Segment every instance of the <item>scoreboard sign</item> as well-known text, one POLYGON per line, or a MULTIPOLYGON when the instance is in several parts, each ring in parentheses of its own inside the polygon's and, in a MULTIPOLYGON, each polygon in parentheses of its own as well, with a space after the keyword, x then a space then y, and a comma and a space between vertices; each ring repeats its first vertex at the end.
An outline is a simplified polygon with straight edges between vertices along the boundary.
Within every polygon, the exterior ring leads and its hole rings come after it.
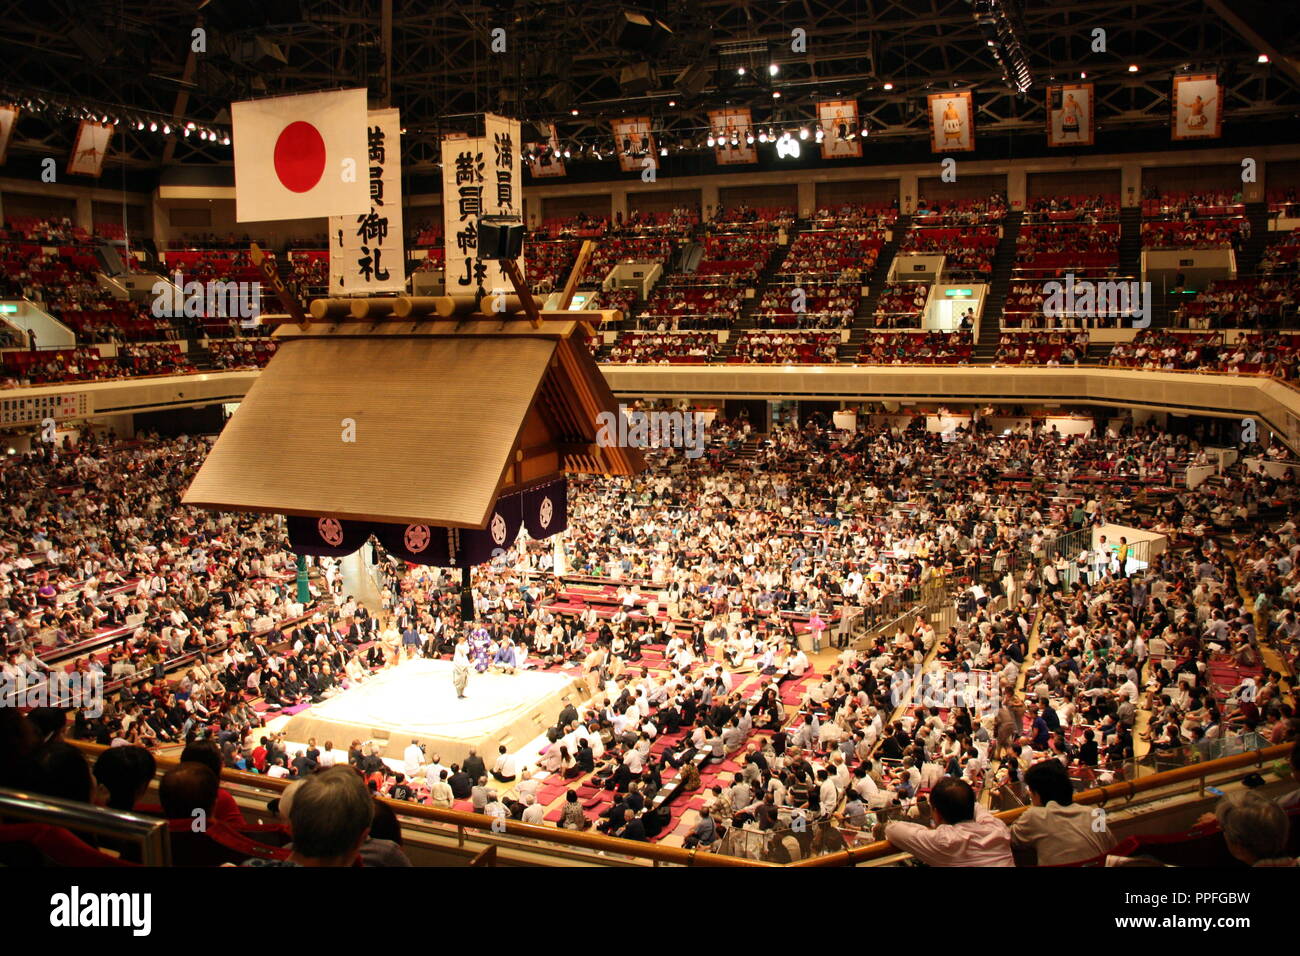
POLYGON ((83 392, 25 397, 6 397, 0 400, 0 425, 16 426, 41 424, 46 418, 60 420, 83 417, 89 414, 88 394, 83 392))

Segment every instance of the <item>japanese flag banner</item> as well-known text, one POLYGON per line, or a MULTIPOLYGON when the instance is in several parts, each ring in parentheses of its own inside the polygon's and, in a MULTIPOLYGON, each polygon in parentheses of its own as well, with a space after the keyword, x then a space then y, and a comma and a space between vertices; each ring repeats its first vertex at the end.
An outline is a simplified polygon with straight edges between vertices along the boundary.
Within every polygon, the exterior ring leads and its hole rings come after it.
POLYGON ((241 222, 363 215, 370 211, 370 184, 367 172, 367 93, 363 88, 231 103, 236 187, 236 220, 241 222))
POLYGON ((354 216, 333 216, 329 222, 330 295, 341 296, 405 291, 406 284, 401 197, 400 138, 401 127, 399 110, 393 109, 369 111, 365 174, 367 179, 369 203, 366 213, 354 216))

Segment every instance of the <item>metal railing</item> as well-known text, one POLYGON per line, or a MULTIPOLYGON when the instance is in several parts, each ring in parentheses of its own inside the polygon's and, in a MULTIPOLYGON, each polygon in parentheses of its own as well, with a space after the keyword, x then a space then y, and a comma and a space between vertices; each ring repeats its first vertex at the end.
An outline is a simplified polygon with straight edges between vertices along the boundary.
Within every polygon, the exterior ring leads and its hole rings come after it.
POLYGON ((0 788, 0 818, 9 823, 20 821, 48 824, 77 832, 138 845, 140 861, 147 866, 170 866, 171 860, 168 826, 165 820, 111 809, 81 802, 4 788, 0 788))

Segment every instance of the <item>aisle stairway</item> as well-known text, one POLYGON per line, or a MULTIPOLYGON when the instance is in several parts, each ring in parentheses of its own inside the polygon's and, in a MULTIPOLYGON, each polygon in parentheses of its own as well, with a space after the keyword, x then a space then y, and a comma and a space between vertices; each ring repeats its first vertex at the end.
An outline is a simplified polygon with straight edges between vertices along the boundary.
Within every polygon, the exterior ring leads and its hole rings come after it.
POLYGON ((192 366, 200 371, 209 371, 217 369, 212 360, 211 350, 206 345, 202 344, 205 340, 192 339, 185 354, 187 359, 192 366))
POLYGON ((753 317, 758 308, 768 284, 780 271, 789 252, 792 247, 803 224, 803 220, 798 220, 787 229, 788 240, 786 245, 777 247, 757 278, 753 298, 744 300, 739 316, 730 331, 729 340, 720 347, 718 362, 728 363, 735 352, 736 343, 745 332, 757 329, 758 323, 753 317))
POLYGON ((1124 207, 1121 211, 1120 265, 1118 274, 1125 276, 1140 277, 1141 259, 1141 216, 1139 207, 1124 207))
POLYGON ((1246 204, 1246 210, 1251 228, 1251 234, 1237 254, 1238 276, 1251 275, 1257 271, 1259 259, 1269 238, 1268 227, 1269 219, 1267 203, 1260 202, 1246 204))
POLYGON ((867 331, 875 326, 872 321, 877 303, 884 288, 902 237, 910 226, 910 215, 899 215, 898 223, 892 228, 890 241, 882 246, 875 268, 865 283, 868 287, 868 295, 859 302, 859 306, 851 323, 849 340, 839 345, 837 359, 842 362, 853 362, 860 353, 867 331))
POLYGON ((1022 212, 1010 212, 1003 223, 1003 233, 994 259, 989 291, 985 299, 979 325, 979 337, 976 343, 975 362, 986 362, 991 361, 997 349, 1001 331, 1002 315, 1016 258, 1016 244, 1023 216, 1022 212))

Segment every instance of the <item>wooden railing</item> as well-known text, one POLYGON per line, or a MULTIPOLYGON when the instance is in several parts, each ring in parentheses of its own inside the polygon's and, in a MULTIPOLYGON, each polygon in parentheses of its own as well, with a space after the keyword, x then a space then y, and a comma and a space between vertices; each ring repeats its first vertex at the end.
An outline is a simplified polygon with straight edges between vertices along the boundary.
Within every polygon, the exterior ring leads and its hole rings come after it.
MULTIPOLYGON (((596 833, 527 824, 484 814, 431 807, 379 797, 402 817, 456 828, 461 844, 466 831, 509 835, 537 841, 539 845, 520 847, 546 853, 549 847, 568 847, 668 865, 707 867, 778 867, 782 865, 703 851, 628 840, 596 833)), ((1076 796, 1075 803, 1104 805, 1115 800, 1132 800, 1136 795, 1252 766, 1261 767, 1268 761, 1287 758, 1294 744, 1287 743, 1192 765, 1083 792, 1076 796)), ((903 852, 885 839, 868 844, 790 864, 796 867, 832 867, 851 866, 877 860, 903 852)), ((281 793, 291 781, 228 769, 222 771, 222 783, 281 793)), ((93 761, 106 747, 81 741, 69 741, 93 761)), ((159 774, 178 765, 177 758, 158 755, 156 759, 159 774)), ((1028 808, 1023 807, 994 814, 1008 825, 1028 808)))
MULTIPOLYGON (((483 814, 427 806, 379 797, 398 814, 406 818, 456 827, 461 836, 467 830, 516 836, 547 844, 620 855, 659 864, 705 867, 774 867, 778 864, 718 855, 710 852, 627 840, 596 833, 533 825, 483 814)), ((222 772, 222 783, 281 793, 292 781, 227 769, 222 772)), ((107 747, 82 741, 70 740, 91 762, 107 747)), ((155 754, 159 774, 180 764, 178 758, 155 754)))
MULTIPOLYGON (((1104 804, 1116 800, 1130 800, 1138 795, 1193 780, 1202 780, 1207 777, 1248 767, 1261 767, 1268 761, 1287 757, 1295 745, 1286 743, 1213 760, 1202 762, 1129 781, 1085 791, 1076 795, 1074 801, 1078 804, 1104 804)), ((789 865, 803 867, 826 867, 849 866, 880 859, 903 852, 887 840, 882 840, 824 856, 807 859, 789 865)), ((1005 823, 1010 824, 1029 808, 1021 807, 993 814, 1005 823)))

